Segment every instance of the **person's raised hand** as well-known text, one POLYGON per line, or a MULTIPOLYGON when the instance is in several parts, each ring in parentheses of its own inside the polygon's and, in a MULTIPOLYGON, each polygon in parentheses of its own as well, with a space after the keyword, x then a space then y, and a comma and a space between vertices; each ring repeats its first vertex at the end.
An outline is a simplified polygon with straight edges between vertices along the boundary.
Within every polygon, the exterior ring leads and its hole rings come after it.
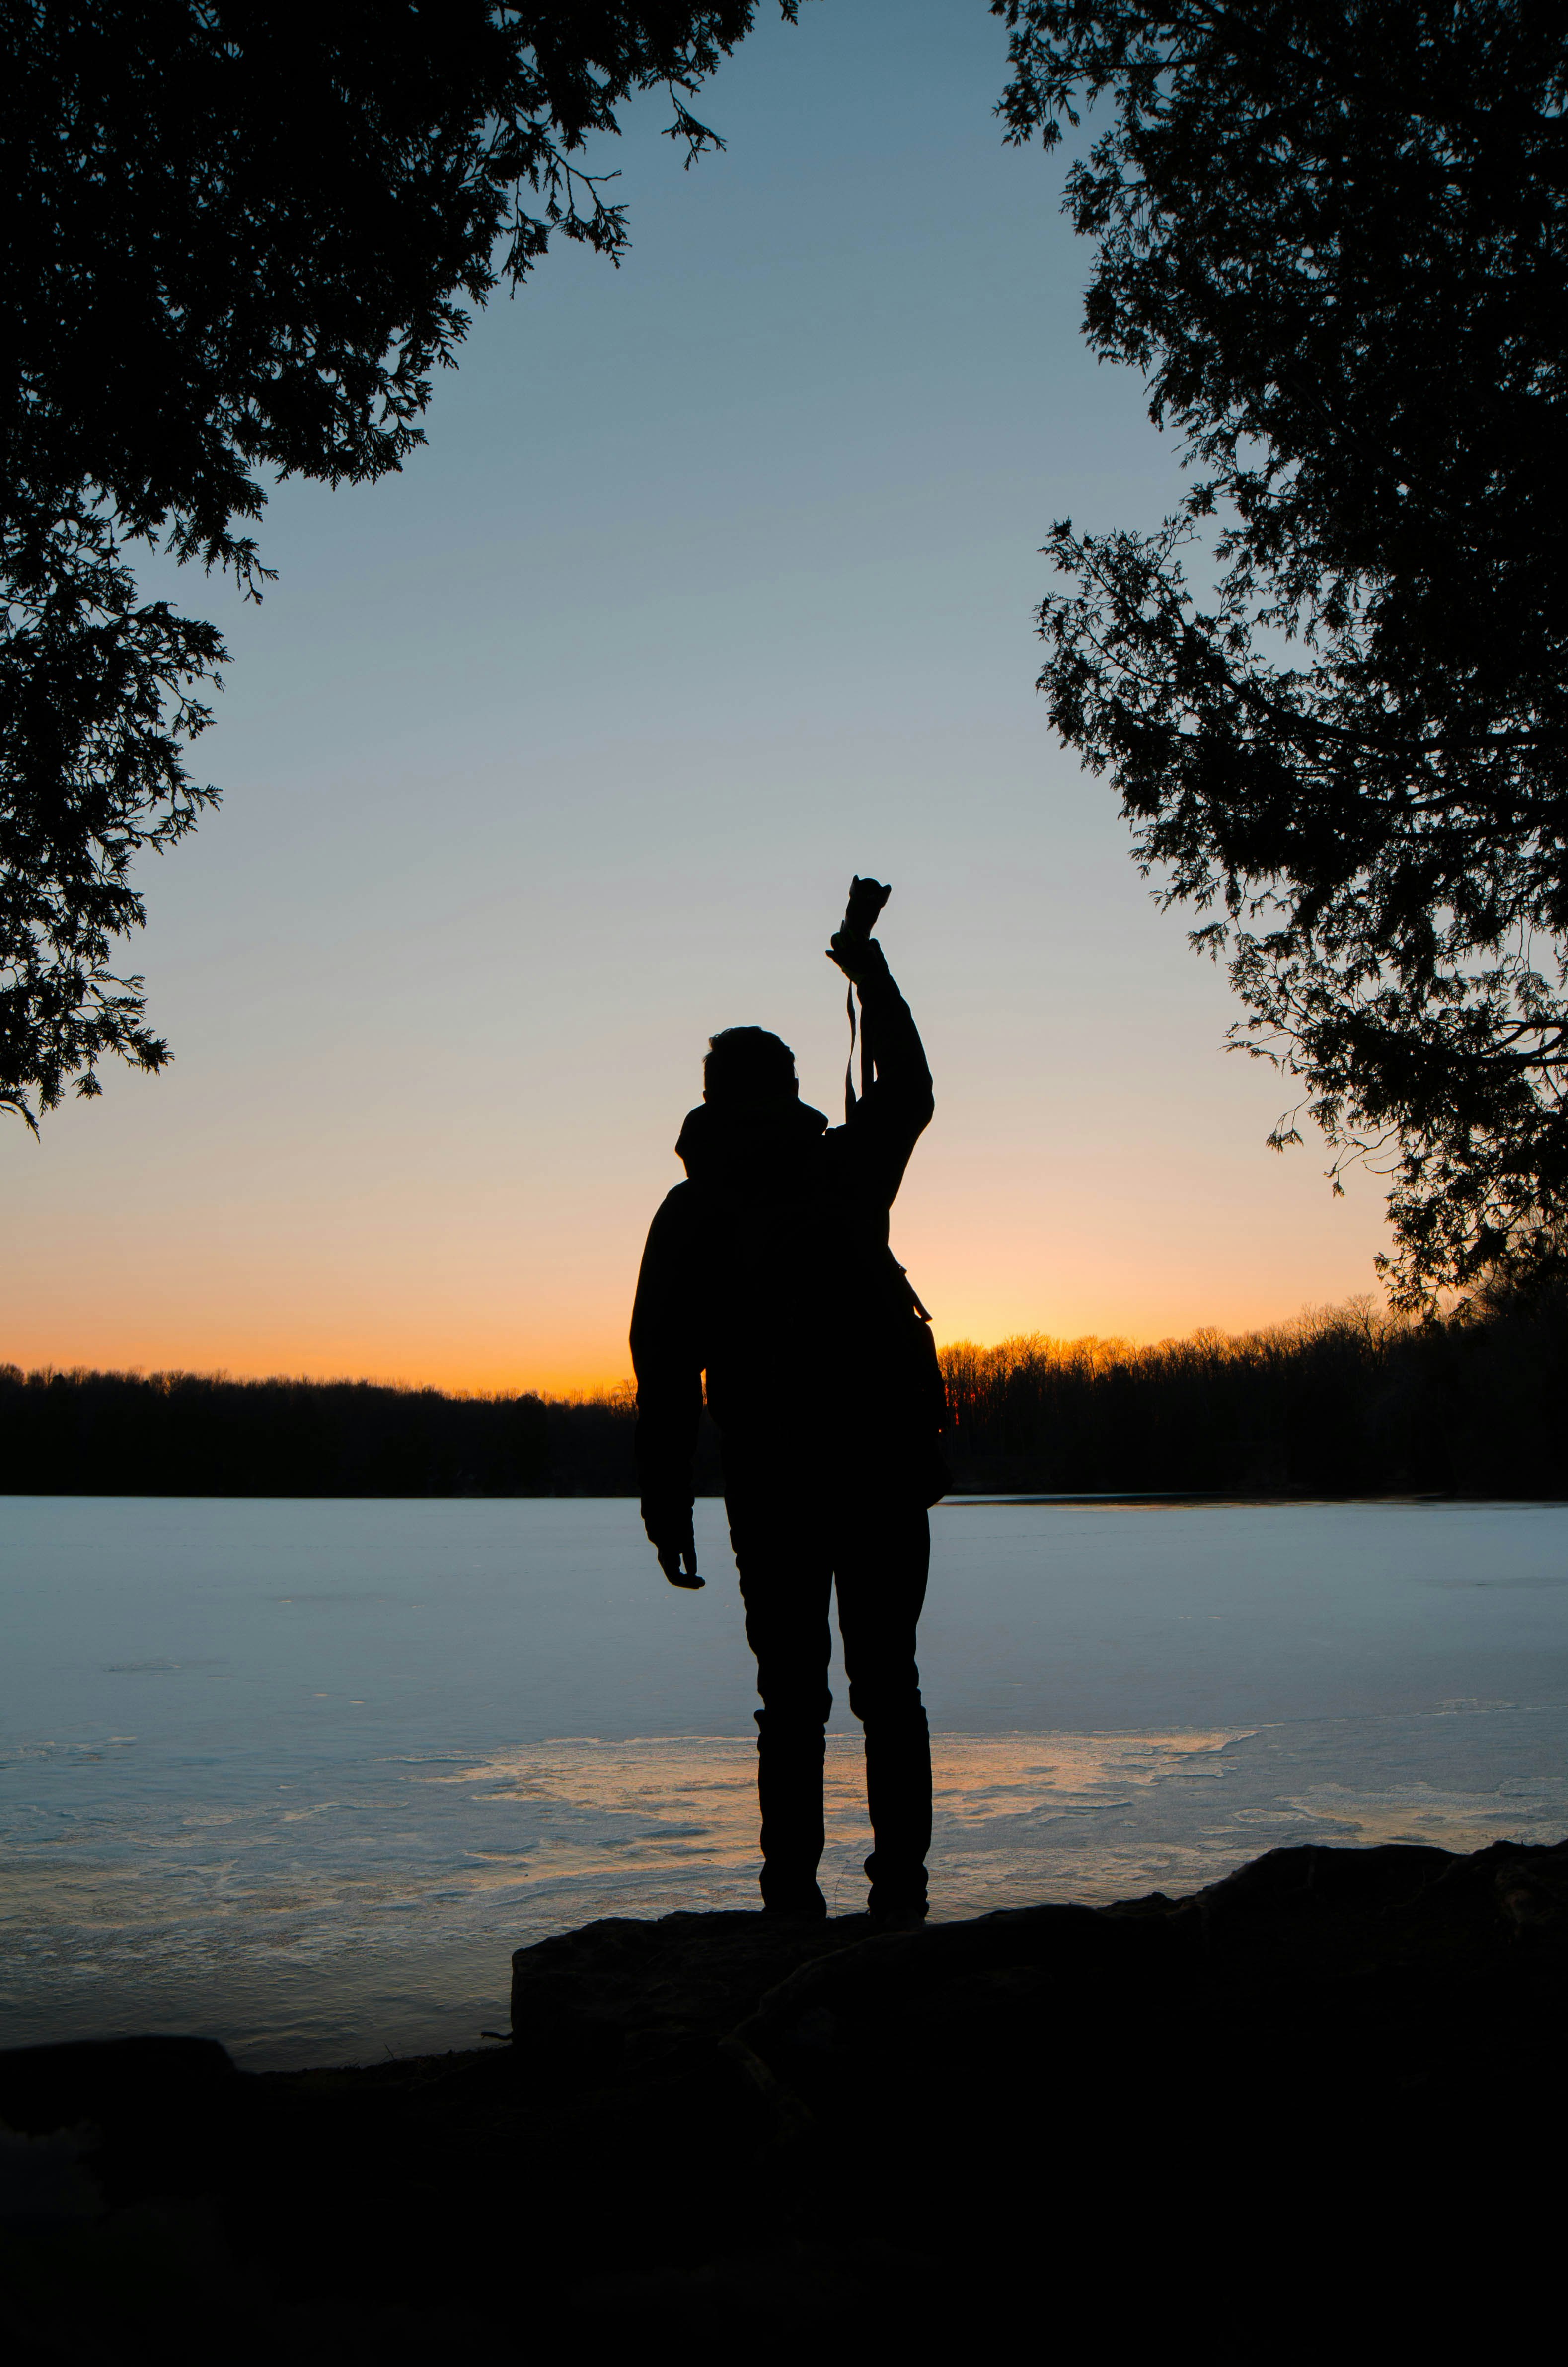
POLYGON ((842 928, 832 936, 826 955, 856 987, 863 987, 868 978, 883 974, 886 969, 886 961, 880 945, 876 939, 858 936, 842 928))

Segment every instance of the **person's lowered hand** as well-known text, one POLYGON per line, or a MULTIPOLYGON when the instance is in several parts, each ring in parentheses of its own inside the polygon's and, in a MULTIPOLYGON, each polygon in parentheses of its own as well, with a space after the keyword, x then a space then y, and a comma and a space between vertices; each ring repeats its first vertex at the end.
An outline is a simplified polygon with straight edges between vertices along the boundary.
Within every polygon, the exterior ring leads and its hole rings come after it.
POLYGON ((645 1519, 644 1523, 665 1576, 671 1585, 690 1590, 703 1589, 706 1581, 698 1574, 692 1517, 689 1512, 680 1515, 671 1515, 654 1522, 645 1519))

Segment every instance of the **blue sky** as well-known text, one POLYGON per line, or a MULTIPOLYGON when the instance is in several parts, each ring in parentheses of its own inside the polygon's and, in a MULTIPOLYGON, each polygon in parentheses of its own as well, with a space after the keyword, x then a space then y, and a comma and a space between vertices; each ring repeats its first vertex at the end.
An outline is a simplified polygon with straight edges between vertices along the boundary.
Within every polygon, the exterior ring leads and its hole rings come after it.
POLYGON ((1096 366, 1079 333, 1090 255, 1059 212, 1063 158, 1006 149, 992 110, 1005 78, 1005 35, 980 0, 807 0, 796 29, 764 21, 697 105, 730 144, 684 173, 659 99, 639 104, 611 152, 634 241, 621 270, 569 248, 483 314, 429 408, 429 446, 378 487, 278 487, 260 534, 278 581, 258 610, 196 574, 151 566, 146 583, 222 622, 233 653, 217 721, 193 758, 226 802, 146 879, 151 923, 131 952, 177 1058, 160 1080, 110 1074, 104 1099, 4 1138, 6 1201, 24 1244, 0 1352, 21 1361, 381 1374, 479 1387, 614 1378, 640 1246, 712 1029, 757 1020, 795 1043, 806 1095, 835 1111, 846 1053, 842 998, 821 952, 856 868, 894 882, 882 938, 929 1043, 939 1108, 895 1214, 895 1240, 945 1337, 1233 1329, 1372 1287, 1381 1197, 1366 1178, 1334 1201, 1314 1141, 1281 1161, 1263 1142, 1290 1091, 1265 1067, 1221 1054, 1232 998, 1136 875, 1113 797, 1056 744, 1034 684, 1050 525, 1153 524, 1181 481, 1132 373, 1096 366))

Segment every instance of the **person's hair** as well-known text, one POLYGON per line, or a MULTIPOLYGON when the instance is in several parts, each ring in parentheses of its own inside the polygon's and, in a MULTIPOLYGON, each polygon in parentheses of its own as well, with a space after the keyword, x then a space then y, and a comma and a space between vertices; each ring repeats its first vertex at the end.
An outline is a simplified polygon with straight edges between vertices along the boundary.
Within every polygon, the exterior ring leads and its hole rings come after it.
POLYGON ((710 1101, 794 1098, 799 1092, 793 1052, 778 1036, 760 1027, 748 1025, 727 1028, 712 1036, 703 1066, 705 1094, 710 1101))

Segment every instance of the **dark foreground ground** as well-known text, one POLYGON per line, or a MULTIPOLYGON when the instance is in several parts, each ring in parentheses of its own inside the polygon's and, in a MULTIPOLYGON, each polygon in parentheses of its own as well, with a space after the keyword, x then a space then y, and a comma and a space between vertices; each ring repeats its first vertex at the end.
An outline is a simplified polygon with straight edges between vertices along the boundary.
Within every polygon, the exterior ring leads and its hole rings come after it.
POLYGON ((982 2350, 1142 2358, 1196 2347, 1258 2359, 1528 2353, 1560 2340, 1568 2057, 1568 1841, 1553 1849, 1502 1844, 1468 1858, 1422 1847, 1278 1850, 1190 1899, 1027 1909, 889 1936, 854 1917, 809 1930, 740 1913, 602 1921, 517 1954, 510 2046, 347 2069, 242 2077, 214 2044, 151 2038, 0 2055, 6 2231, 0 2238, 0 2335, 11 2361, 519 2361, 553 2356, 874 2357, 982 2350))

